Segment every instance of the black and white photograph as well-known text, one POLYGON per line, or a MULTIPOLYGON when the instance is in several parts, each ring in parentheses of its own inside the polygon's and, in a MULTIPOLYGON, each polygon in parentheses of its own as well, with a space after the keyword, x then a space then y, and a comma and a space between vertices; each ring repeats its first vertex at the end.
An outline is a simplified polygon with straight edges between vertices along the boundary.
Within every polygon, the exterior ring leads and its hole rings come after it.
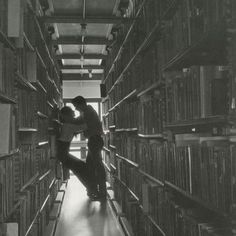
POLYGON ((0 0, 0 236, 236 236, 236 0, 0 0))

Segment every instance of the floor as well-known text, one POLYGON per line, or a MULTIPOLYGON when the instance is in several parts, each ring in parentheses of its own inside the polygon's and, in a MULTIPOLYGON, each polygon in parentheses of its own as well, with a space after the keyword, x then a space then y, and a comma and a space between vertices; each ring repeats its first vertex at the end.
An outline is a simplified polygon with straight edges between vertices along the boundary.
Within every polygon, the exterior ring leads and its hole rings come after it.
POLYGON ((117 236, 124 236, 116 219, 108 203, 92 202, 88 199, 85 188, 84 187, 75 176, 72 175, 68 183, 66 192, 62 207, 60 216, 57 227, 56 232, 54 236, 117 236))

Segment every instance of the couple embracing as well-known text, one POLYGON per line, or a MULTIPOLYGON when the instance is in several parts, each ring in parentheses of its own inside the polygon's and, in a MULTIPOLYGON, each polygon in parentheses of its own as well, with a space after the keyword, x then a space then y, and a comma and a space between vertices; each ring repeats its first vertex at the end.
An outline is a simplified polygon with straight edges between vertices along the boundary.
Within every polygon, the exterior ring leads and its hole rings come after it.
POLYGON ((106 175, 104 166, 102 161, 101 152, 104 142, 103 144, 102 133, 103 135, 102 125, 98 115, 91 105, 87 105, 85 98, 81 96, 77 96, 71 101, 74 106, 81 114, 78 118, 74 118, 74 112, 69 106, 65 106, 61 109, 60 113, 62 125, 61 126, 61 131, 57 143, 57 157, 62 163, 65 167, 70 169, 79 179, 83 183, 87 190, 87 194, 91 200, 95 200, 106 201, 106 175), (74 136, 82 131, 88 140, 88 154, 87 152, 86 162, 83 161, 75 157, 69 153, 70 144, 74 136))

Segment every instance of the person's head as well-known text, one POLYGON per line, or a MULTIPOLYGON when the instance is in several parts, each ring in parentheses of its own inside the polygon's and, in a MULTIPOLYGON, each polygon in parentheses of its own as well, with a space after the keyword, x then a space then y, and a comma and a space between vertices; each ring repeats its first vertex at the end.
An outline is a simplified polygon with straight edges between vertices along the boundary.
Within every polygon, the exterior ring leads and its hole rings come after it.
POLYGON ((72 103, 78 111, 84 111, 86 109, 87 105, 85 98, 81 96, 76 96, 78 97, 73 98, 71 102, 72 102, 72 103))
POLYGON ((74 117, 74 112, 71 107, 65 106, 61 108, 60 113, 61 122, 70 122, 74 117))

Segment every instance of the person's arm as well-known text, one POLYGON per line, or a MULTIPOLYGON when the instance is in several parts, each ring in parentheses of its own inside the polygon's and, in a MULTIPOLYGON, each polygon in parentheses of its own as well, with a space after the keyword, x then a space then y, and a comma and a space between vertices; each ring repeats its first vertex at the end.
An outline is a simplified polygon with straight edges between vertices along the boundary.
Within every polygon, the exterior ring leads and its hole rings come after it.
POLYGON ((86 124, 84 117, 80 116, 76 118, 73 119, 73 121, 72 119, 70 123, 77 125, 81 125, 86 124))

